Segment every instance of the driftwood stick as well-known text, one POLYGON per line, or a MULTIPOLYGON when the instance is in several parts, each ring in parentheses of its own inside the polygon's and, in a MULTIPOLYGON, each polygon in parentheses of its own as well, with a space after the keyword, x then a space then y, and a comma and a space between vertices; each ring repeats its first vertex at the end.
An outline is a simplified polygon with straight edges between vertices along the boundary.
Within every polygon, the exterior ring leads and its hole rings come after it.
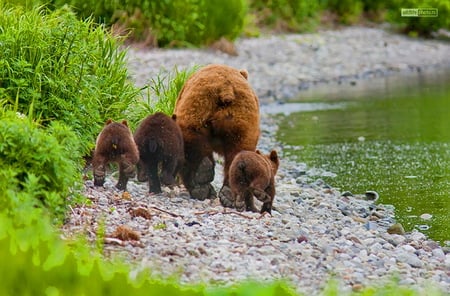
POLYGON ((224 214, 232 214, 237 215, 243 217, 247 219, 254 219, 254 217, 248 216, 236 211, 227 211, 225 208, 224 211, 219 211, 215 210, 199 212, 193 213, 196 215, 209 214, 207 215, 224 214))
POLYGON ((161 212, 165 213, 173 217, 181 217, 183 216, 167 211, 162 209, 155 206, 149 206, 149 208, 154 209, 161 212))

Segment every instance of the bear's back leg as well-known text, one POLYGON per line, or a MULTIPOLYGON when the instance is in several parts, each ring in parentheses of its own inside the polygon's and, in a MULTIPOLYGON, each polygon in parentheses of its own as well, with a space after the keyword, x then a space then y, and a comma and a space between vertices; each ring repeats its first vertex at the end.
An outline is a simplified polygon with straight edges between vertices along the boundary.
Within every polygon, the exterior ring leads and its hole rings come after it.
POLYGON ((116 183, 116 187, 120 190, 126 190, 127 184, 129 178, 133 178, 135 176, 135 172, 136 164, 138 161, 138 154, 135 152, 129 152, 122 155, 121 156, 119 162, 118 160, 119 166, 119 179, 117 185, 116 183))
POLYGON ((163 161, 162 160, 161 174, 161 178, 160 178, 162 183, 167 186, 173 185, 176 183, 175 179, 177 167, 178 160, 177 158, 172 156, 173 155, 165 155, 163 161))
POLYGON ((185 141, 184 145, 185 157, 184 165, 181 171, 182 180, 184 185, 189 192, 191 197, 199 200, 212 199, 216 198, 216 192, 210 183, 214 180, 214 169, 215 165, 212 150, 209 144, 205 138, 201 136, 194 136, 190 137, 190 141, 185 141))
POLYGON ((106 172, 107 158, 104 156, 100 154, 94 153, 94 156, 92 162, 94 178, 94 185, 97 186, 103 186, 105 179, 106 172))
POLYGON ((152 159, 147 165, 148 170, 147 172, 149 184, 149 192, 152 193, 162 193, 161 188, 160 179, 158 173, 158 165, 159 161, 156 159, 152 159))

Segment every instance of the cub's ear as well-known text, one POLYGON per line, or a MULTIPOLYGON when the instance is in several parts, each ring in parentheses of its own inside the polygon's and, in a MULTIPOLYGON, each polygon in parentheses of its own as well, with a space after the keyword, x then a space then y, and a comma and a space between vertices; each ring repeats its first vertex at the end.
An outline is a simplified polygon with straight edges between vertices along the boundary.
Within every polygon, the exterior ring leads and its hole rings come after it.
POLYGON ((105 125, 108 125, 112 123, 114 121, 110 118, 106 121, 105 125))
POLYGON ((274 162, 278 161, 278 156, 276 151, 274 150, 273 149, 270 153, 270 160, 274 162))
POLYGON ((128 123, 127 120, 122 120, 122 124, 128 127, 128 123))
POLYGON ((254 152, 261 155, 262 154, 260 150, 259 151, 258 149, 254 152))
POLYGON ((239 70, 240 74, 247 80, 248 80, 248 74, 247 70, 243 69, 239 70))
POLYGON ((176 114, 173 114, 172 117, 173 120, 176 121, 176 116, 177 118, 176 114))

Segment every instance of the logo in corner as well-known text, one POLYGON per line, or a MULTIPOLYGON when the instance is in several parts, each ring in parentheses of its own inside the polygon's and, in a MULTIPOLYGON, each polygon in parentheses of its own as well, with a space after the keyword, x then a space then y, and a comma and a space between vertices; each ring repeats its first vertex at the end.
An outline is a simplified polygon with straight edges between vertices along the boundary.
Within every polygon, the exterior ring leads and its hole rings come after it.
POLYGON ((438 9, 436 8, 401 8, 401 16, 404 17, 438 17, 438 9))

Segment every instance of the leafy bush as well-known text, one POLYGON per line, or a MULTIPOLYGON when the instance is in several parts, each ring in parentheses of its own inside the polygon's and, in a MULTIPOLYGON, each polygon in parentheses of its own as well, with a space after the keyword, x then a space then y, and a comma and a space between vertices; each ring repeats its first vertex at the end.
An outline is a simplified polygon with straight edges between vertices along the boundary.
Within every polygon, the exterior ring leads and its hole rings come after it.
POLYGON ((81 148, 82 154, 88 154, 93 145, 96 135, 107 118, 122 118, 124 110, 134 102, 138 90, 127 81, 127 69, 124 59, 125 53, 119 50, 119 43, 101 27, 96 25, 90 20, 80 21, 73 13, 66 9, 56 10, 48 13, 42 8, 24 10, 18 6, 11 8, 0 6, 1 13, 0 24, 0 50, 1 54, 0 65, 0 98, 3 102, 3 106, 27 114, 31 105, 35 113, 27 115, 33 118, 39 118, 45 126, 55 119, 70 125, 78 135, 82 144, 81 148))
POLYGON ((21 213, 17 216, 22 219, 28 215, 28 211, 37 208, 46 208, 53 217, 62 218, 66 210, 68 196, 71 190, 81 179, 79 143, 75 134, 66 126, 56 121, 49 124, 47 129, 41 129, 27 118, 21 118, 11 112, 6 112, 0 118, 0 208, 13 213, 21 213))
POLYGON ((386 5, 389 9, 388 16, 388 20, 402 26, 404 31, 409 32, 414 35, 417 34, 428 35, 432 32, 439 30, 437 29, 444 28, 450 30, 450 2, 446 0, 395 0, 386 5), (438 17, 401 17, 401 8, 434 8, 438 9, 438 17))
POLYGON ((350 0, 328 0, 326 6, 330 11, 335 12, 338 16, 340 22, 346 24, 351 24, 356 23, 359 19, 362 13, 363 9, 363 5, 362 1, 356 0, 358 1, 350 0))
POLYGON ((249 0, 250 11, 256 15, 257 22, 261 25, 272 27, 276 29, 295 31, 309 31, 315 28, 318 23, 318 21, 320 10, 320 1, 316 0, 311 1, 301 0, 249 0))
POLYGON ((93 0, 53 0, 53 7, 60 7, 67 3, 73 7, 81 17, 86 18, 92 16, 96 19, 109 25, 117 23, 119 27, 132 30, 131 35, 134 40, 142 40, 155 38, 159 46, 172 46, 203 45, 224 37, 233 40, 241 33, 246 12, 246 0, 231 0, 227 1, 215 0, 174 0, 170 1, 150 0, 127 0, 123 1, 93 0), (155 36, 141 36, 150 34, 155 36))

